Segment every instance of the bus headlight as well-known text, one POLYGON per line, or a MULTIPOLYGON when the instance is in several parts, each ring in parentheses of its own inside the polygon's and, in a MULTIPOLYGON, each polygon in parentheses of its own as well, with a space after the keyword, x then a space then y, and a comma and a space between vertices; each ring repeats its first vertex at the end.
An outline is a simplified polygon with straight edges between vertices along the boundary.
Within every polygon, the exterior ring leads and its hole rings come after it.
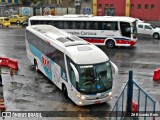
POLYGON ((81 95, 80 93, 75 94, 78 96, 76 97, 79 97, 80 99, 81 95))
POLYGON ((81 96, 81 99, 84 100, 85 98, 85 96, 81 96))
POLYGON ((112 96, 112 92, 109 92, 109 96, 112 96))
POLYGON ((80 100, 79 104, 81 105, 82 103, 80 100))

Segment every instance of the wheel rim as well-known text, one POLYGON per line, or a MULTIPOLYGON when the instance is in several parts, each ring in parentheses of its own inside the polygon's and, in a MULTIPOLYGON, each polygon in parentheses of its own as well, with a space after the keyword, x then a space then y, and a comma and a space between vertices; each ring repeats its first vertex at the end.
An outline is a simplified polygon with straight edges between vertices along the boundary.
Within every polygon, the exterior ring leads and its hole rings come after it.
POLYGON ((154 37, 155 38, 157 39, 159 36, 158 34, 155 34, 154 37))
POLYGON ((114 46, 114 45, 113 41, 109 41, 107 44, 107 45, 109 48, 113 48, 114 46))

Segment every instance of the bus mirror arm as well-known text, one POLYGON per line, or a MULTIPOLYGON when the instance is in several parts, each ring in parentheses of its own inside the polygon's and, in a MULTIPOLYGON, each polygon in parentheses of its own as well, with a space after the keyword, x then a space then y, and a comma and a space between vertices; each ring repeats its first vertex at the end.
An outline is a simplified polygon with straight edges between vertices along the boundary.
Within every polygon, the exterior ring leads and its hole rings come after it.
POLYGON ((115 75, 118 75, 118 68, 111 60, 110 62, 111 64, 115 70, 115 75))
POLYGON ((73 64, 71 62, 70 64, 75 74, 76 80, 76 82, 79 82, 79 75, 77 70, 73 64))

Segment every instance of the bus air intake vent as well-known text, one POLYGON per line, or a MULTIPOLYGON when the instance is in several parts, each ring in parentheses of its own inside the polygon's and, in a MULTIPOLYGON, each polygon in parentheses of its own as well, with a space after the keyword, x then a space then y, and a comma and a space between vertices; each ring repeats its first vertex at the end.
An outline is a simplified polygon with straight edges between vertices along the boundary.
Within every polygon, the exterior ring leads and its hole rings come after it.
POLYGON ((87 46, 82 46, 84 47, 77 47, 79 51, 86 51, 91 50, 93 49, 87 46))

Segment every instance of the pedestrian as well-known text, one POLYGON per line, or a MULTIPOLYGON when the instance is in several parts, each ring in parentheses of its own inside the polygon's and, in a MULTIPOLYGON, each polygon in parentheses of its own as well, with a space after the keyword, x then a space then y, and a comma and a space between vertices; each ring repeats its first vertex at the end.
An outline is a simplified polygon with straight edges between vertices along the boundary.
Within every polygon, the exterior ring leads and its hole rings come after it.
POLYGON ((10 75, 12 78, 13 74, 13 70, 14 69, 10 68, 10 75))
POLYGON ((0 67, 0 86, 3 86, 2 81, 2 75, 1 77, 2 72, 1 65, 0 67))

